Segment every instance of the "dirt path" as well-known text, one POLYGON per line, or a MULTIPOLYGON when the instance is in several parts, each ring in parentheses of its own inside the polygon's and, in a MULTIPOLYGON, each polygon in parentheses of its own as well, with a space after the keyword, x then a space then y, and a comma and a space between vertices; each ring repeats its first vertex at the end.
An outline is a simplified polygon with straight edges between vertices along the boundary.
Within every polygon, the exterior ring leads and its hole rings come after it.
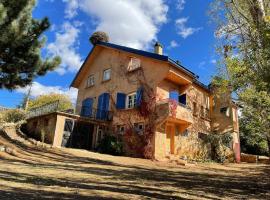
POLYGON ((233 164, 224 165, 212 164, 200 164, 195 166, 185 167, 164 164, 147 160, 123 157, 117 157, 90 152, 82 150, 66 149, 44 149, 22 144, 13 144, 6 138, 0 137, 0 144, 5 144, 11 146, 15 151, 11 154, 0 152, 0 199, 6 200, 11 199, 21 200, 40 199, 151 199, 270 199, 270 178, 269 165, 233 164))

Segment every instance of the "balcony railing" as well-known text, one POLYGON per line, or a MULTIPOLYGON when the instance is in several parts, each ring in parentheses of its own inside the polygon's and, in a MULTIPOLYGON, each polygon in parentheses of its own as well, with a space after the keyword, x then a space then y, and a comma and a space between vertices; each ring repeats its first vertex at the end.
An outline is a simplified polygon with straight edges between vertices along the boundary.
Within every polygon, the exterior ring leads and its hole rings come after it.
POLYGON ((55 101, 50 103, 34 108, 30 109, 27 113, 27 118, 31 118, 39 116, 46 114, 52 113, 59 110, 59 101, 55 101))
POLYGON ((192 114, 191 109, 189 106, 175 101, 175 100, 168 99, 164 99, 162 100, 157 102, 158 107, 159 106, 158 110, 159 114, 159 117, 168 117, 172 119, 176 119, 182 121, 183 123, 187 123, 189 124, 193 123, 193 118, 192 114))
POLYGON ((99 109, 91 108, 87 106, 82 106, 81 111, 81 116, 84 117, 96 120, 111 121, 112 121, 113 117, 113 113, 112 111, 108 111, 99 109))

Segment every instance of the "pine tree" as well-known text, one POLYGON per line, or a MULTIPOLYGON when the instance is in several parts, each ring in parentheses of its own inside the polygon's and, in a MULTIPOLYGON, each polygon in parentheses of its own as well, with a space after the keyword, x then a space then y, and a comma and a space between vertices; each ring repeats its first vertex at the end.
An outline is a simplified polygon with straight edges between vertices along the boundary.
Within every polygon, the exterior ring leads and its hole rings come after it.
POLYGON ((33 19, 32 16, 32 11, 36 3, 36 0, 20 0, 19 2, 16 0, 1 0, 0 3, 0 88, 6 88, 10 90, 30 84, 35 77, 44 75, 49 71, 54 70, 59 65, 61 61, 59 57, 41 59, 41 48, 45 45, 45 37, 41 35, 48 29, 50 25, 49 21, 46 17, 41 20, 33 19))

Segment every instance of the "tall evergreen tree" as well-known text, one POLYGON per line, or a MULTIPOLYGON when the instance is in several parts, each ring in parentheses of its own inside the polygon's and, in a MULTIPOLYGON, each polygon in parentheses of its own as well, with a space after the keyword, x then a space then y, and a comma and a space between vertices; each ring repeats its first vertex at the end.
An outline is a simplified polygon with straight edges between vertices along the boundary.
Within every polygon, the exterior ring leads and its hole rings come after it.
POLYGON ((32 16, 32 11, 36 3, 36 0, 0 0, 0 88, 14 89, 18 87, 23 87, 31 83, 35 77, 44 75, 49 71, 54 70, 59 65, 61 61, 59 57, 47 58, 44 61, 41 57, 41 49, 44 45, 45 37, 41 35, 48 29, 50 25, 49 21, 46 17, 41 20, 33 19, 32 16))

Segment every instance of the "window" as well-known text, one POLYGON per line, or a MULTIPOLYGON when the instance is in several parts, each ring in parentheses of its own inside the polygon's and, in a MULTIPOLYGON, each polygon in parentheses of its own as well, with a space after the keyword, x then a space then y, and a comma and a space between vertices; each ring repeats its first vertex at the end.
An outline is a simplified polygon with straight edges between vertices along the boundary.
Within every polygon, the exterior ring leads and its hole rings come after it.
POLYGON ((126 99, 127 103, 126 101, 127 108, 134 108, 136 105, 136 93, 132 93, 132 94, 127 95, 127 101, 126 99))
POLYGON ((141 63, 140 59, 136 58, 131 58, 129 63, 128 66, 127 70, 130 71, 132 71, 141 67, 141 63))
POLYGON ((66 132, 70 132, 71 133, 73 131, 74 121, 70 119, 66 119, 65 121, 64 130, 66 132))
POLYGON ((135 132, 141 135, 143 134, 144 130, 144 123, 140 122, 142 123, 134 123, 134 126, 135 132))
POLYGON ((229 109, 228 107, 223 107, 221 108, 220 109, 220 113, 221 113, 227 116, 228 118, 230 116, 229 109))
POLYGON ((103 81, 107 81, 111 79, 111 69, 106 69, 105 71, 104 69, 103 76, 103 81))
POLYGON ((117 125, 117 133, 123 135, 125 132, 125 127, 122 125, 117 125))
POLYGON ((94 75, 90 75, 87 80, 87 82, 86 86, 89 87, 94 85, 95 84, 94 75))
POLYGON ((195 102, 193 102, 193 113, 196 117, 198 113, 196 112, 198 112, 197 109, 197 103, 195 102))

